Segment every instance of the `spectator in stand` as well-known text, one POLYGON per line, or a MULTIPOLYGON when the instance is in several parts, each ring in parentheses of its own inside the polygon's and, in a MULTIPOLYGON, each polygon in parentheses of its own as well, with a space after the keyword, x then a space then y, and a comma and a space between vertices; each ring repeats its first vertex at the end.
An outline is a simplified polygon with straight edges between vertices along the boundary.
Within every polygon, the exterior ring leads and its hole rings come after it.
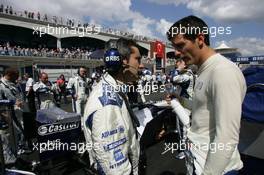
POLYGON ((48 19, 47 14, 45 14, 43 19, 44 21, 48 21, 48 19))
POLYGON ((9 8, 9 14, 12 15, 13 15, 13 10, 11 5, 9 8))
POLYGON ((0 13, 3 13, 4 12, 4 8, 3 4, 1 4, 0 9, 0 13))
POLYGON ((40 13, 38 11, 37 16, 38 20, 40 20, 40 13))
POLYGON ((8 14, 9 6, 7 6, 5 10, 5 13, 8 14))

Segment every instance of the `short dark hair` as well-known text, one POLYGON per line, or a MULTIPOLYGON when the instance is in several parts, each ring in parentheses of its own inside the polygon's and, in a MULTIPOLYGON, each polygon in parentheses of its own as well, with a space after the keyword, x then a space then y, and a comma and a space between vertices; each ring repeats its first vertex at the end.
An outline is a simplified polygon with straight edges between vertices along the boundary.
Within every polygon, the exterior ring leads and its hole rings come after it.
POLYGON ((13 67, 8 67, 10 68, 5 69, 4 73, 4 77, 6 74, 7 76, 14 75, 14 74, 19 75, 19 72, 17 68, 13 67))
POLYGON ((131 53, 132 53, 132 51, 131 47, 133 46, 138 47, 137 43, 134 40, 130 39, 122 38, 120 38, 116 40, 112 39, 111 39, 107 42, 106 42, 105 46, 105 50, 113 49, 117 49, 119 53, 122 58, 123 59, 127 59, 129 58, 131 53))
POLYGON ((174 23, 169 29, 166 34, 167 34, 167 38, 170 42, 173 38, 173 37, 179 34, 183 34, 184 37, 189 40, 194 41, 199 34, 203 33, 205 37, 205 44, 209 46, 210 46, 209 33, 209 29, 206 23, 201 19, 195 16, 191 15, 186 17, 185 17, 174 23), (185 32, 182 31, 182 29, 185 29, 185 32), (204 31, 206 30, 207 32, 205 33, 204 31))
POLYGON ((78 70, 82 69, 86 69, 87 71, 87 67, 85 66, 80 66, 78 70))
POLYGON ((132 53, 132 49, 131 48, 132 46, 137 47, 138 47, 137 43, 133 40, 129 39, 121 38, 117 40, 117 47, 118 51, 123 59, 127 59, 129 58, 131 53, 132 53))
MULTIPOLYGON (((123 68, 123 60, 127 60, 129 62, 130 55, 132 54, 134 50, 132 48, 133 46, 138 48, 138 46, 136 42, 134 40, 121 37, 122 38, 116 39, 111 39, 105 43, 105 54, 106 54, 110 51, 112 51, 116 53, 121 58, 114 64, 109 64, 104 60, 106 64, 105 65, 107 69, 107 72, 111 75, 117 75, 123 68)), ((105 56, 106 58, 106 55, 105 56)))
POLYGON ((49 75, 45 72, 41 72, 39 75, 40 79, 44 74, 48 76, 49 75))

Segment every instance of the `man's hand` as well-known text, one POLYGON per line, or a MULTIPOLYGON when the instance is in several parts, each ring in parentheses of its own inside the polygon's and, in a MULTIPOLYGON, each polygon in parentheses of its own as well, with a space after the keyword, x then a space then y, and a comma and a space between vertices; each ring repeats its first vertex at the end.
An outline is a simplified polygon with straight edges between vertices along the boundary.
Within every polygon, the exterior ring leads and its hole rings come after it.
POLYGON ((171 104, 171 100, 174 98, 176 98, 180 100, 182 98, 178 95, 173 93, 169 94, 167 94, 165 98, 166 102, 170 105, 171 104))
POLYGON ((171 102, 172 99, 170 94, 167 94, 165 98, 166 101, 170 106, 171 102))
POLYGON ((16 100, 15 106, 16 104, 16 106, 21 108, 23 105, 23 101, 19 100, 16 100))
POLYGON ((78 99, 78 95, 77 94, 73 96, 73 99, 76 101, 78 99))

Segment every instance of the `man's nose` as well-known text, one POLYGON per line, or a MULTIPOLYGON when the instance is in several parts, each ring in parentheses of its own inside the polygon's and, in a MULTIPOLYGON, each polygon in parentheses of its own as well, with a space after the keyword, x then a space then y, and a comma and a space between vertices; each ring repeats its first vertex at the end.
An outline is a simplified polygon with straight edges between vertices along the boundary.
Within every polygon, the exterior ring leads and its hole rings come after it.
POLYGON ((181 57, 182 53, 180 51, 176 50, 175 51, 175 56, 177 57, 181 57))

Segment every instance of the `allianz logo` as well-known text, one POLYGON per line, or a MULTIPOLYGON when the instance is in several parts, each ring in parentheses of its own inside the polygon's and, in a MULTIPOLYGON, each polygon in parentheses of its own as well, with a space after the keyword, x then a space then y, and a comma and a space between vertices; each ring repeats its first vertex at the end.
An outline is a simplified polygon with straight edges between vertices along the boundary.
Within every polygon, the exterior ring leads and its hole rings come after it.
POLYGON ((68 123, 57 123, 42 125, 38 128, 38 134, 42 136, 51 134, 56 133, 62 132, 75 129, 79 128, 80 122, 72 122, 68 123))

